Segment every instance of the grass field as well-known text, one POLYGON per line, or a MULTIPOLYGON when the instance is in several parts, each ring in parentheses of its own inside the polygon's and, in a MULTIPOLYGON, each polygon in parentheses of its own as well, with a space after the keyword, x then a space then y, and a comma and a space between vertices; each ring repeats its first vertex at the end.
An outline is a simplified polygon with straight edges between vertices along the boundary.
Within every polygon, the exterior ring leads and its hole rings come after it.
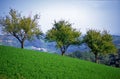
POLYGON ((118 68, 109 67, 104 65, 97 64, 90 62, 77 59, 64 56, 56 55, 57 54, 52 54, 30 50, 21 49, 12 47, 0 46, 0 79, 120 79, 120 69, 118 68))

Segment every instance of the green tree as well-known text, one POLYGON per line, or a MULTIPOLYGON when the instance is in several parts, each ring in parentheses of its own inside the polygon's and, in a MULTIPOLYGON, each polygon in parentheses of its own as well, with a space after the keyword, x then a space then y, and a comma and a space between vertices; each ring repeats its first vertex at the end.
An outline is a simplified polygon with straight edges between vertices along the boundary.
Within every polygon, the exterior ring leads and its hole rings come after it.
POLYGON ((116 53, 116 48, 112 41, 112 36, 106 31, 101 32, 99 31, 90 29, 90 30, 87 31, 87 33, 84 38, 84 42, 87 43, 87 44, 91 50, 91 52, 93 52, 95 56, 95 62, 98 63, 98 58, 99 54, 105 54, 112 53, 116 53))
POLYGON ((38 25, 37 20, 39 19, 39 15, 38 14, 34 15, 34 17, 29 16, 27 17, 23 16, 23 18, 20 13, 14 9, 10 9, 9 15, 5 17, 3 17, 0 19, 0 23, 2 26, 3 31, 7 33, 7 34, 11 34, 12 35, 16 38, 18 39, 18 40, 21 44, 21 48, 24 48, 24 41, 27 39, 31 39, 33 35, 34 36, 42 34, 41 30, 38 28, 38 25))
POLYGON ((63 56, 69 46, 74 44, 78 44, 80 42, 79 38, 81 34, 81 32, 77 31, 77 30, 72 28, 70 23, 66 21, 62 20, 58 22, 55 21, 54 23, 54 27, 50 30, 47 32, 47 34, 46 38, 51 41, 56 41, 57 45, 57 48, 60 48, 60 50, 63 56))

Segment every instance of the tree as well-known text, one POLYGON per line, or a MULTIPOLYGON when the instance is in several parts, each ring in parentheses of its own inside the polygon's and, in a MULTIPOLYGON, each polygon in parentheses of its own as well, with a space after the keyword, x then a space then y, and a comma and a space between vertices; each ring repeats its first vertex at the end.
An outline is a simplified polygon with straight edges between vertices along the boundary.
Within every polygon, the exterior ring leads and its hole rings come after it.
POLYGON ((21 44, 21 48, 24 48, 24 41, 27 39, 31 39, 33 35, 34 36, 37 35, 41 35, 42 33, 40 29, 39 30, 37 21, 39 18, 38 14, 34 15, 33 19, 31 16, 25 17, 24 15, 22 18, 21 14, 14 9, 10 9, 9 15, 5 17, 3 17, 0 19, 0 23, 2 26, 3 31, 7 33, 8 34, 10 34, 14 36, 21 44))
POLYGON ((95 57, 95 62, 98 63, 98 55, 100 54, 115 53, 116 53, 116 48, 112 41, 112 36, 106 31, 105 30, 102 32, 95 30, 90 29, 90 30, 87 31, 87 33, 84 38, 84 42, 87 43, 87 44, 93 53, 94 53, 95 57))
POLYGON ((81 34, 80 32, 75 29, 72 28, 70 23, 66 21, 62 20, 58 22, 55 21, 54 23, 54 27, 50 30, 47 32, 47 34, 46 38, 51 41, 56 41, 58 49, 59 47, 60 49, 60 50, 62 53, 63 56, 69 46, 74 44, 78 44, 80 42, 79 38, 81 34))

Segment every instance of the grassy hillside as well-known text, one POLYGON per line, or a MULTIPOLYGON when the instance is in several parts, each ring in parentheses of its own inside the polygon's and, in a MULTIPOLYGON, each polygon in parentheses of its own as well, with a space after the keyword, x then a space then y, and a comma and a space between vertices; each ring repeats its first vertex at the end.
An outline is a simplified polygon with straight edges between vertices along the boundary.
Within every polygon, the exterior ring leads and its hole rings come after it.
POLYGON ((41 52, 38 52, 30 50, 20 49, 12 47, 0 46, 0 79, 120 79, 120 69, 115 68, 102 65, 89 62, 72 58, 71 58, 64 56, 63 57, 58 55, 45 53, 41 52))

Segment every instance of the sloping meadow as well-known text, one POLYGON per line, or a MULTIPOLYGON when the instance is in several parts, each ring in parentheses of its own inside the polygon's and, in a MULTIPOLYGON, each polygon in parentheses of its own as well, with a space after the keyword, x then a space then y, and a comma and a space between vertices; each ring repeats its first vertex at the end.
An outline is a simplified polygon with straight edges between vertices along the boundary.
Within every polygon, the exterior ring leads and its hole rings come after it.
POLYGON ((4 46, 0 46, 0 79, 120 79, 120 69, 118 68, 109 67, 104 65, 97 64, 90 62, 82 60, 76 59, 77 58, 72 58, 64 56, 56 55, 57 54, 52 54, 45 52, 41 52, 30 50, 21 49, 17 48, 4 46))

